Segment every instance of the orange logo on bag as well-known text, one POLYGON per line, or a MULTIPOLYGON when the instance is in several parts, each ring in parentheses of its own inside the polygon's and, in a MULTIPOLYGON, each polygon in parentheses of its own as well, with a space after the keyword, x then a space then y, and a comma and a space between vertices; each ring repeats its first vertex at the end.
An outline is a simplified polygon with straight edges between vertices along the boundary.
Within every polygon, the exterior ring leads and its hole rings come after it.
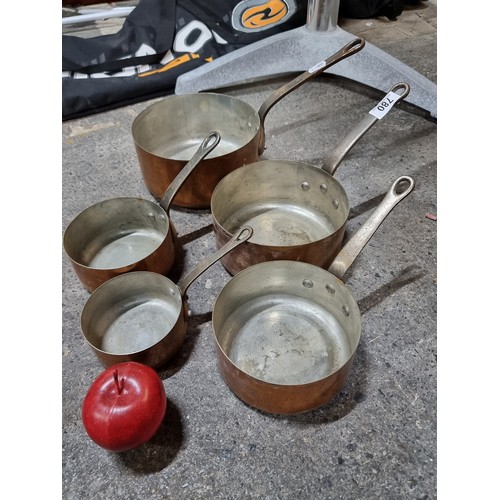
POLYGON ((244 27, 248 29, 258 29, 276 23, 284 18, 288 12, 288 5, 282 0, 268 0, 267 2, 261 5, 248 8, 241 15, 241 22, 244 27))
POLYGON ((233 28, 238 31, 246 33, 254 33, 264 31, 277 26, 290 20, 295 14, 297 10, 296 0, 241 0, 234 8, 231 15, 231 23, 233 28))

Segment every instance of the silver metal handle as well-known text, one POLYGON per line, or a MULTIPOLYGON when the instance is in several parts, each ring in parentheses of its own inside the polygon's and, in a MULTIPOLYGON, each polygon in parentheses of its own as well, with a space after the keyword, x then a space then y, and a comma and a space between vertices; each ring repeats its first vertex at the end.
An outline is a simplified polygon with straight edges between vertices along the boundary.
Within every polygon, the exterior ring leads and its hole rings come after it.
MULTIPOLYGON (((380 120, 370 112, 340 141, 329 156, 325 160, 321 168, 333 176, 339 165, 355 144, 370 130, 372 126, 380 120)), ((394 100, 391 106, 394 106, 407 96, 410 91, 410 86, 406 83, 396 83, 380 102, 383 102, 388 99, 391 93, 396 93, 402 91, 394 100)))
POLYGON ((196 267, 183 278, 180 281, 177 285, 180 291, 182 297, 185 297, 188 288, 192 283, 198 277, 224 256, 241 244, 250 239, 253 234, 253 229, 249 226, 243 226, 240 231, 233 236, 229 241, 213 254, 199 263, 196 267))
POLYGON ((189 162, 185 165, 169 186, 165 192, 159 203, 162 208, 168 213, 174 198, 179 190, 186 181, 190 175, 202 160, 219 144, 221 137, 217 131, 213 131, 204 139, 196 152, 189 162))
POLYGON ((401 201, 413 190, 415 183, 412 177, 406 176, 402 176, 394 181, 389 190, 382 201, 367 220, 350 239, 338 254, 328 270, 338 278, 342 279, 345 273, 382 223, 395 206, 401 201), (402 188, 404 189, 398 192, 402 188))
POLYGON ((264 122, 267 115, 271 108, 292 91, 296 89, 312 78, 322 73, 327 69, 340 61, 357 53, 365 46, 365 41, 360 38, 355 38, 334 54, 329 57, 325 60, 318 63, 307 71, 302 73, 294 79, 276 90, 267 98, 261 106, 258 112, 260 119, 260 128, 259 147, 258 154, 260 155, 264 152, 265 146, 265 133, 264 122))

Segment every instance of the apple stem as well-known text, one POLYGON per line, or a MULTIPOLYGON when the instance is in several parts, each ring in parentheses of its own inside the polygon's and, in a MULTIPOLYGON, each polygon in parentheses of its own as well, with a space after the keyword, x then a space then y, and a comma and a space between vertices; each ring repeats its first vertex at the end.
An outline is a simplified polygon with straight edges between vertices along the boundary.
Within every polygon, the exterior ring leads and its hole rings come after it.
POLYGON ((113 375, 116 386, 119 395, 120 394, 122 393, 124 381, 122 377, 120 385, 118 378, 118 371, 115 369, 113 373, 113 375))

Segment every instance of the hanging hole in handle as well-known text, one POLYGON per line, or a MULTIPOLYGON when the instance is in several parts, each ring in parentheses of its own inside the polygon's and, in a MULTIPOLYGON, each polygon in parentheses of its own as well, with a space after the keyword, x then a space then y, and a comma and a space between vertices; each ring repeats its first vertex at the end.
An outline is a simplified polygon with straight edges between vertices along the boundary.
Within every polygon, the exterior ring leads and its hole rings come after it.
POLYGON ((217 146, 220 141, 221 137, 219 133, 217 131, 213 131, 205 138, 202 144, 204 149, 211 148, 215 148, 213 147, 217 146))
POLYGON ((247 240, 253 235, 253 228, 249 226, 243 226, 240 231, 237 235, 235 239, 236 241, 247 240))
POLYGON ((411 192, 414 186, 414 181, 412 177, 406 176, 402 176, 394 182, 393 189, 394 194, 398 196, 403 196, 411 192))
POLYGON ((356 52, 360 50, 364 47, 366 43, 364 39, 357 37, 359 38, 356 38, 346 45, 345 50, 346 53, 349 53, 353 51, 356 52))
POLYGON ((307 72, 314 73, 324 67, 323 71, 334 64, 356 53, 362 49, 365 45, 365 40, 361 38, 356 38, 349 42, 343 47, 338 50, 335 54, 329 56, 326 60, 322 61, 316 65, 307 72))
POLYGON ((400 96, 400 100, 404 98, 409 94, 410 90, 410 86, 406 83, 404 82, 403 82, 395 84, 391 89, 390 92, 396 93, 400 96), (402 91, 401 93, 397 91, 402 91))

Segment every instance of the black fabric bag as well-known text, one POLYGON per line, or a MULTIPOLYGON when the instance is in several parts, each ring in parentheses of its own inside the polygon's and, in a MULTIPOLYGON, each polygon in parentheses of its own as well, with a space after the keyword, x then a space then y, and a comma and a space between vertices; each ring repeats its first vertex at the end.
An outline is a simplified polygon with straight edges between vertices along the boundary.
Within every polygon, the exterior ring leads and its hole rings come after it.
POLYGON ((216 58, 249 44, 282 31, 305 25, 307 0, 181 0, 140 0, 134 10, 130 13, 117 33, 87 38, 63 34, 62 47, 62 119, 68 120, 173 93, 177 77, 216 58))
POLYGON ((341 0, 339 7, 339 16, 350 18, 358 19, 378 17, 386 17, 391 20, 395 20, 402 12, 404 8, 405 0, 341 0))

